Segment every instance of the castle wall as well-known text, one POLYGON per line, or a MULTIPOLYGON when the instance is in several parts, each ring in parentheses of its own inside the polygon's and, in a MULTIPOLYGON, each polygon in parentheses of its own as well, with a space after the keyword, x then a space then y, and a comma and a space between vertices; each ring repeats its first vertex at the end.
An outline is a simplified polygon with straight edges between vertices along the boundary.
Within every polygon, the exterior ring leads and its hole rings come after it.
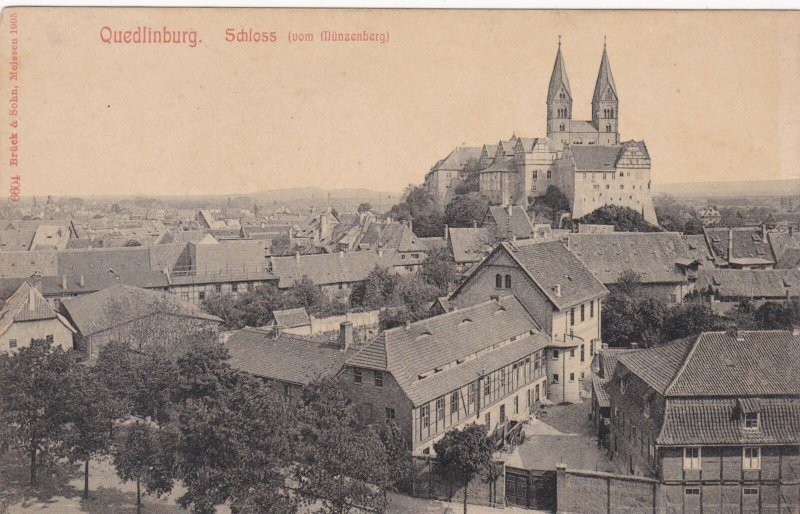
POLYGON ((576 172, 572 174, 565 170, 561 175, 565 176, 564 181, 568 182, 571 174, 573 188, 562 189, 567 196, 572 199, 572 213, 573 219, 580 218, 605 205, 611 204, 630 208, 643 214, 646 220, 656 225, 657 221, 651 197, 650 169, 623 168, 619 167, 617 173, 603 172, 576 172))

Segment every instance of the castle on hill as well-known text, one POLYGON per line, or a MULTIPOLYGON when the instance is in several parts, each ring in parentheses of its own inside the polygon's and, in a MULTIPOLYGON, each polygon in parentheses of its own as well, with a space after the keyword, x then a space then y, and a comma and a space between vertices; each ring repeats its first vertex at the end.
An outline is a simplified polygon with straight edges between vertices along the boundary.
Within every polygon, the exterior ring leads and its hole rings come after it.
POLYGON ((558 187, 569 199, 572 217, 577 219, 605 205, 625 206, 640 212, 649 223, 657 224, 651 194, 650 157, 644 141, 621 141, 619 130, 619 94, 612 74, 607 50, 604 46, 592 100, 592 120, 573 120, 573 99, 559 40, 556 57, 547 92, 547 130, 545 138, 528 138, 513 136, 509 139, 477 147, 457 147, 448 156, 436 163, 426 175, 424 186, 442 209, 452 198, 471 170, 479 171, 480 191, 489 198, 492 204, 526 206, 531 199, 544 195, 550 185, 558 187))

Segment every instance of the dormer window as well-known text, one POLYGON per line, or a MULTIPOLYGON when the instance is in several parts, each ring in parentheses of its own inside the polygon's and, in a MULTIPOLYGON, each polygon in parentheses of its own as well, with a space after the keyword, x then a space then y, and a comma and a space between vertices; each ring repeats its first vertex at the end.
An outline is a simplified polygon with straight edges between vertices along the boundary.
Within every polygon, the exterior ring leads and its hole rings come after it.
POLYGON ((620 381, 620 390, 621 394, 625 394, 627 382, 627 379, 623 378, 620 381))
POLYGON ((748 412, 744 414, 744 428, 754 430, 758 430, 760 425, 760 414, 757 412, 748 412))

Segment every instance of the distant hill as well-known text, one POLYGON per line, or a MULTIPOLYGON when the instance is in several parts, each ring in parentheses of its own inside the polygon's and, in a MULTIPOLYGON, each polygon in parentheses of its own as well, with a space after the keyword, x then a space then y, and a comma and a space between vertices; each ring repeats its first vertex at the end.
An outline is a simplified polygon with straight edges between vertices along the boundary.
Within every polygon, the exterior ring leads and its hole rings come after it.
POLYGON ((760 196, 777 196, 800 195, 800 178, 793 179, 752 181, 708 182, 677 183, 673 184, 653 184, 654 194, 666 194, 678 197, 737 197, 760 196))

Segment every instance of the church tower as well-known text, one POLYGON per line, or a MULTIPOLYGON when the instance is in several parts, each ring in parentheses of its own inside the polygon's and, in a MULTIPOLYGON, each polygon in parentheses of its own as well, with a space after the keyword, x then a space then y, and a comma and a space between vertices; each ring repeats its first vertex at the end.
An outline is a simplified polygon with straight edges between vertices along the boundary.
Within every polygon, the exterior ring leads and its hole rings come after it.
POLYGON ((619 145, 619 129, 618 125, 619 117, 617 90, 614 81, 610 66, 605 42, 599 70, 592 100, 592 124, 597 128, 599 137, 599 145, 619 145))
POLYGON ((552 148, 561 151, 565 145, 569 143, 570 123, 572 115, 572 98, 569 83, 561 50, 561 44, 559 35, 558 50, 549 85, 547 99, 547 137, 552 148))

